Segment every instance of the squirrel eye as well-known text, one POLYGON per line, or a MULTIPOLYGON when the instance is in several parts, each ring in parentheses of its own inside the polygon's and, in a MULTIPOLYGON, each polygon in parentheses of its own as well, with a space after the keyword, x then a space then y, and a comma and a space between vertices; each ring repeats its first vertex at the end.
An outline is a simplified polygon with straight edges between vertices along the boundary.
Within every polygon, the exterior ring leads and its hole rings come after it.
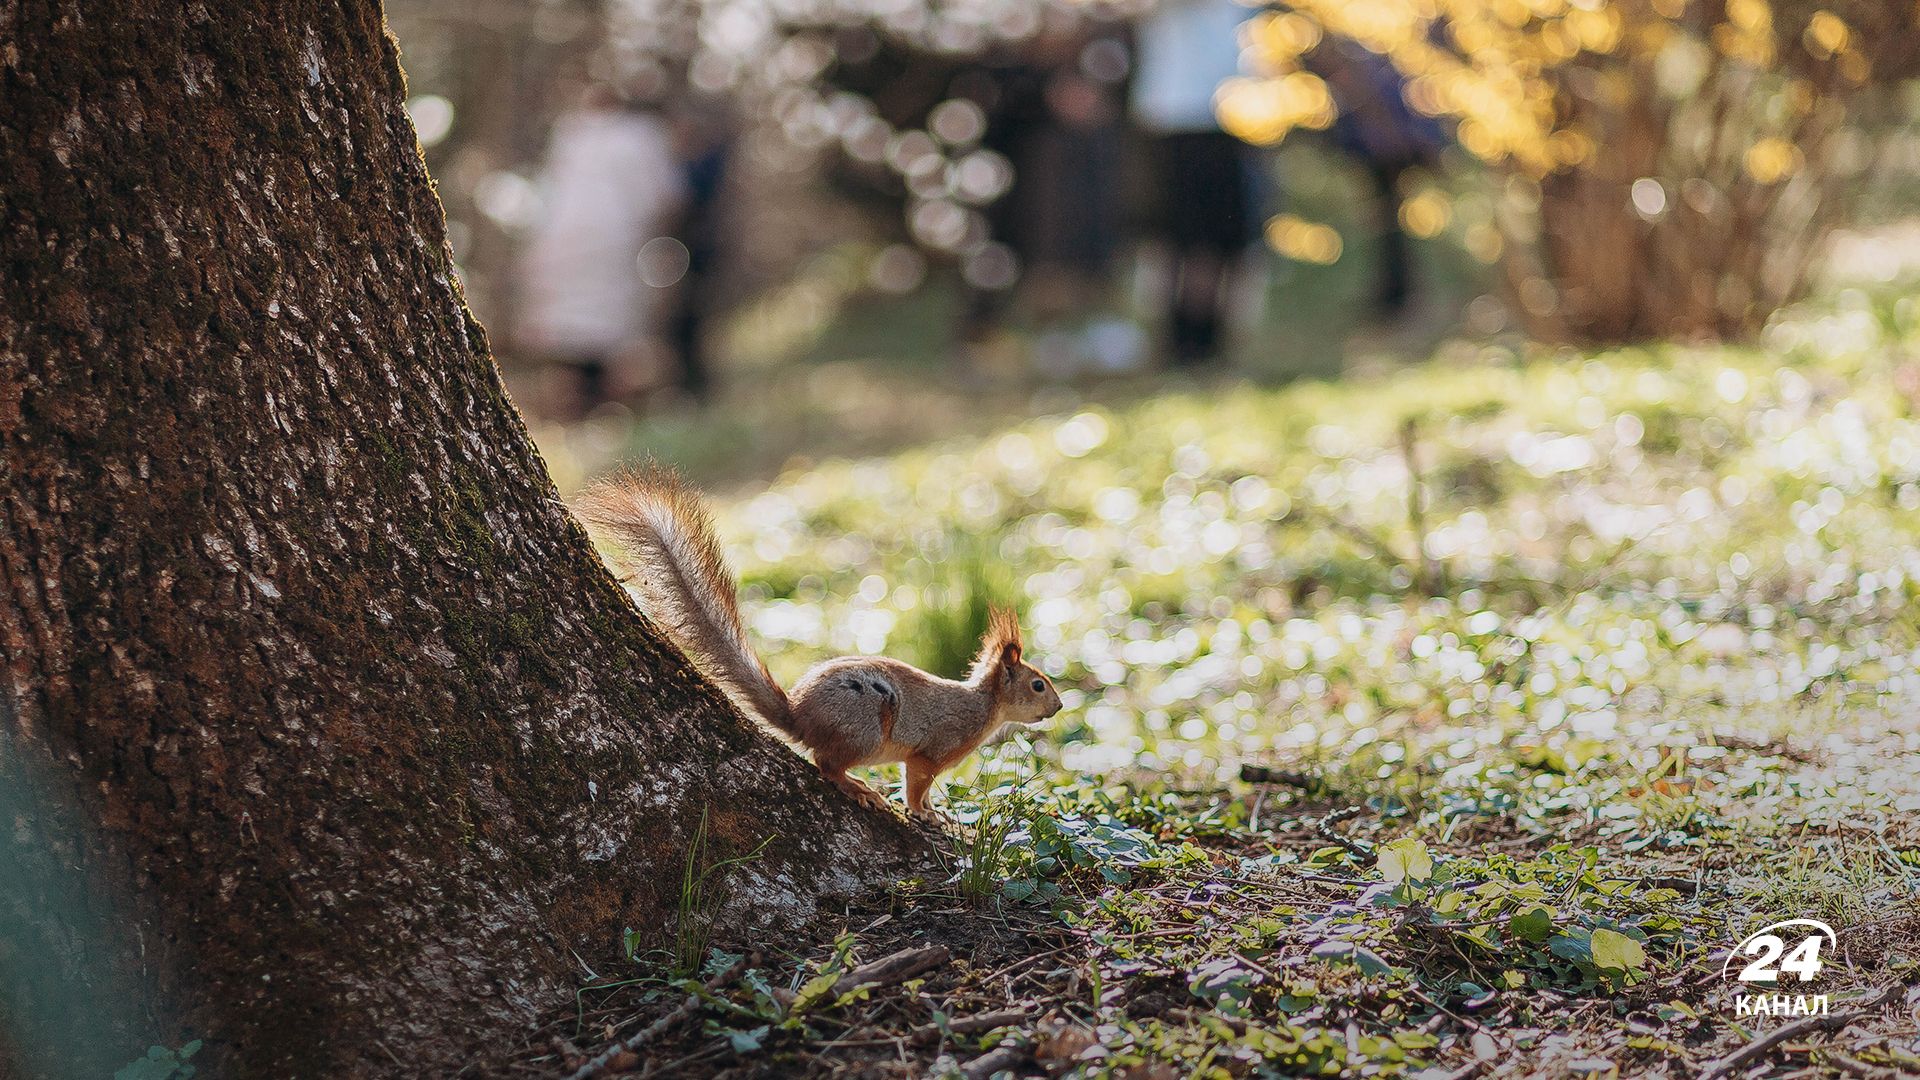
POLYGON ((1032 681, 1031 686, 1034 692, 1042 692, 1045 687, 1044 680, 1037 678, 1032 681))

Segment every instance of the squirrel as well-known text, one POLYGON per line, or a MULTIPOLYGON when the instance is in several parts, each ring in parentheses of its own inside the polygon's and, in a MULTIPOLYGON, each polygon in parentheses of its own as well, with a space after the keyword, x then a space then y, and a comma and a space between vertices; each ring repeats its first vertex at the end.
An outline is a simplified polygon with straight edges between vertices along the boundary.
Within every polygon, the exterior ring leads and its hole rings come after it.
POLYGON ((1063 703, 1048 677, 1022 660, 1022 634, 1012 610, 993 606, 979 652, 965 681, 948 680, 887 657, 843 656, 812 666, 789 692, 780 687, 750 644, 738 606, 737 581, 725 563, 703 499, 670 470, 650 466, 627 471, 590 489, 579 501, 582 519, 618 538, 625 550, 623 566, 643 608, 702 673, 717 684, 735 704, 810 751, 822 777, 862 803, 884 809, 886 798, 846 772, 853 767, 895 762, 905 763, 907 807, 915 816, 929 816, 928 794, 934 781, 1008 723, 1034 725, 1056 714, 1063 703))

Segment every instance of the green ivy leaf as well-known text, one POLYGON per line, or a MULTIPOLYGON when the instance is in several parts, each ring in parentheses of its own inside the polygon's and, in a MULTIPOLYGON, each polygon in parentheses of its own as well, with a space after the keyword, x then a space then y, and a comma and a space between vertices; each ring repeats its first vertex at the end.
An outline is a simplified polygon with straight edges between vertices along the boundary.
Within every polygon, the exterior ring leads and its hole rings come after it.
POLYGON ((1535 943, 1545 942, 1554 934, 1554 928, 1551 910, 1543 906, 1533 906, 1515 915, 1509 925, 1515 934, 1525 940, 1535 943))
POLYGON ((752 1029, 742 1030, 730 1030, 726 1034, 731 1049, 736 1053, 748 1053, 759 1050, 770 1030, 770 1025, 763 1025, 752 1029))
POLYGON ((1548 951, 1554 955, 1578 963, 1591 963, 1592 959, 1591 945, 1584 932, 1575 931, 1570 933, 1555 935, 1547 944, 1548 951))
POLYGON ((1424 842, 1416 838, 1406 837, 1391 842, 1382 846, 1378 855, 1378 866, 1385 881, 1391 884, 1396 884, 1406 881, 1426 881, 1432 877, 1434 866, 1432 856, 1424 842))
POLYGON ((791 1009, 796 1013, 805 1011, 817 1003, 829 998, 842 973, 837 970, 828 970, 817 975, 803 985, 796 996, 791 1009))
POLYGON ((1589 945, 1595 966, 1605 971, 1624 972, 1639 970, 1645 966, 1647 958, 1643 945, 1624 934, 1603 928, 1594 930, 1589 945))
POLYGON ((1391 965, 1372 950, 1344 941, 1327 941, 1312 949, 1312 955, 1323 960, 1351 963, 1358 967, 1364 974, 1373 975, 1387 974, 1392 970, 1391 965))

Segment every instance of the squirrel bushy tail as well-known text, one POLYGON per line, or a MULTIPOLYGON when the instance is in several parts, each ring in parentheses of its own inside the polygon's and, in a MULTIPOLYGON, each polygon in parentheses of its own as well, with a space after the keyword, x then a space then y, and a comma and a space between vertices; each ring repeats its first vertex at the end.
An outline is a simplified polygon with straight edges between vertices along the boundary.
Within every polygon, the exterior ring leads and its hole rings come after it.
POLYGON ((587 491, 578 507, 584 520, 611 533, 623 544, 632 584, 641 597, 643 608, 700 670, 772 726, 791 736, 797 735, 789 699, 749 643, 737 604, 737 583, 725 563, 703 501, 675 473, 659 466, 631 469, 587 491))

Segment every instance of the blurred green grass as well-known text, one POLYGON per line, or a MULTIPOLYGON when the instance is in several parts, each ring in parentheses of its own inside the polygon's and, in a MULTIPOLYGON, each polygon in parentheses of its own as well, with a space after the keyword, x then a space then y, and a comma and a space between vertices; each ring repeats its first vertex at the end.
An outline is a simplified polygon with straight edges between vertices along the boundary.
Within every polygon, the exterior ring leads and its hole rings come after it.
MULTIPOLYGON (((1780 324, 1771 349, 1655 347, 1582 356, 1497 349, 1345 382, 1187 389, 1112 409, 1086 406, 896 455, 801 469, 723 514, 759 631, 783 677, 838 651, 946 657, 972 599, 951 538, 971 537, 1027 610, 1034 650, 1072 692, 1071 718, 1047 751, 1070 771, 1128 765, 1223 776, 1248 755, 1349 756, 1390 738, 1472 722, 1485 734, 1526 726, 1558 754, 1657 726, 1677 711, 1747 726, 1825 699, 1874 702, 1903 692, 1918 629, 1910 604, 1920 585, 1920 426, 1913 418, 1914 303, 1903 296, 1852 292, 1780 324), (1415 483, 1423 513, 1408 512, 1415 483)), ((1478 736, 1449 752, 1472 757, 1478 736)))

